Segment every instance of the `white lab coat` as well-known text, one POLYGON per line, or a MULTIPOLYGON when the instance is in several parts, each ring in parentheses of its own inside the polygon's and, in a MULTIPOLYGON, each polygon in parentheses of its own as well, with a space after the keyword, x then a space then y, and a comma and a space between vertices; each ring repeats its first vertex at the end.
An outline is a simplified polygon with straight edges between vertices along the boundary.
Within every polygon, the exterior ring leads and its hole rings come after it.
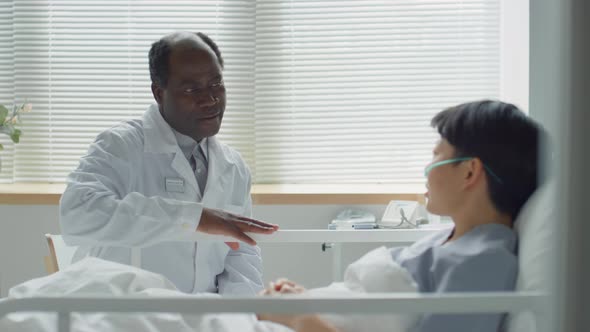
POLYGON ((66 244, 80 246, 75 261, 86 254, 130 265, 132 258, 130 246, 141 246, 141 268, 167 276, 182 292, 214 292, 236 294, 254 294, 262 289, 262 264, 259 248, 240 243, 240 250, 231 251, 225 243, 197 243, 168 241, 195 231, 204 207, 221 209, 245 216, 251 216, 252 205, 250 195, 251 175, 239 153, 210 136, 208 140, 208 178, 202 201, 197 181, 189 163, 179 147, 172 129, 161 116, 156 105, 151 105, 142 118, 125 122, 101 133, 90 147, 87 155, 81 158, 79 166, 68 178, 68 184, 60 203, 60 225, 66 244))

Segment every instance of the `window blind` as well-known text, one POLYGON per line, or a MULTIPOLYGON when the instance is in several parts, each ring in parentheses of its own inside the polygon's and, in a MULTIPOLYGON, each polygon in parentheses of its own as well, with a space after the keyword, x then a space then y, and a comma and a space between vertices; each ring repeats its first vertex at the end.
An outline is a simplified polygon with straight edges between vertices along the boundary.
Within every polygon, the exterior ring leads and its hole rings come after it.
POLYGON ((23 134, 21 142, 14 147, 14 165, 3 167, 3 173, 12 172, 14 181, 62 181, 77 166, 79 157, 86 153, 88 146, 99 132, 112 126, 119 121, 140 116, 154 100, 151 94, 147 54, 152 43, 164 35, 177 30, 206 32, 219 44, 227 64, 224 74, 228 90, 228 103, 222 133, 224 140, 240 150, 249 163, 253 157, 252 136, 254 96, 254 5, 248 1, 136 1, 124 0, 56 1, 33 1, 19 0, 13 2, 14 60, 15 99, 21 100, 27 97, 35 109, 23 119, 23 134))
POLYGON ((217 42, 226 61, 225 78, 228 94, 228 105, 220 135, 223 141, 239 150, 253 171, 255 183, 423 183, 423 168, 430 158, 432 145, 437 136, 429 126, 430 118, 444 107, 474 99, 499 97, 500 75, 500 0, 417 0, 365 1, 241 0, 195 1, 104 0, 98 1, 52 0, 41 1, 20 0, 0 2, 0 103, 10 103, 28 98, 35 109, 23 117, 23 135, 19 144, 11 145, 5 137, 0 137, 7 149, 0 153, 2 161, 1 182, 36 181, 62 182, 99 132, 125 119, 139 117, 153 100, 150 89, 147 53, 152 42, 175 30, 203 31, 217 42))
MULTIPOLYGON (((13 27, 13 4, 10 2, 0 2, 0 104, 4 105, 11 111, 11 104, 14 99, 14 93, 15 89, 14 82, 14 50, 13 27)), ((13 178, 13 174, 14 150, 9 137, 2 134, 0 137, 0 144, 4 145, 4 150, 0 152, 0 182, 11 182, 13 178)))
POLYGON ((256 159, 257 181, 263 183, 393 183, 424 184, 423 170, 431 155, 431 150, 437 137, 428 122, 434 114, 447 106, 479 98, 499 98, 499 2, 490 0, 434 1, 409 0, 383 1, 330 0, 324 1, 264 1, 256 1, 256 159))

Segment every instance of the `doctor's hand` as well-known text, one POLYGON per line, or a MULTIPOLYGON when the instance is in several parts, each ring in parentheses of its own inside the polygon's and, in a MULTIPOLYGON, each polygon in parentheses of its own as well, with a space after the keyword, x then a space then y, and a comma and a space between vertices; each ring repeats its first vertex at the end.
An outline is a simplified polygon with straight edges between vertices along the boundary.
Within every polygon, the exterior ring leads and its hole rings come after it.
MULTIPOLYGON (((221 210, 207 208, 203 208, 200 221, 196 230, 204 233, 220 235, 224 235, 236 238, 238 240, 251 245, 256 245, 256 243, 252 238, 245 234, 247 232, 263 234, 271 234, 278 230, 278 225, 268 223, 237 215, 221 210)), ((226 242, 227 245, 234 250, 239 249, 239 243, 235 242, 226 242)))

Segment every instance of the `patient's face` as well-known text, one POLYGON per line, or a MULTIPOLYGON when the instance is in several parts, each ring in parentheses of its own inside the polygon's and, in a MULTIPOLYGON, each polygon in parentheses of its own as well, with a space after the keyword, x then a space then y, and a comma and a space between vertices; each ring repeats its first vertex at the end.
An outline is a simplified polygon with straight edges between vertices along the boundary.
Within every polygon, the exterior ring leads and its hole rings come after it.
MULTIPOLYGON (((452 215, 460 205, 463 200, 464 193, 462 188, 463 176, 458 164, 452 163, 433 168, 428 174, 426 186, 428 190, 426 196, 428 200, 426 208, 430 213, 447 216, 452 215)), ((430 164, 451 159, 456 157, 456 150, 446 139, 441 138, 436 144, 433 150, 432 160, 430 164)))

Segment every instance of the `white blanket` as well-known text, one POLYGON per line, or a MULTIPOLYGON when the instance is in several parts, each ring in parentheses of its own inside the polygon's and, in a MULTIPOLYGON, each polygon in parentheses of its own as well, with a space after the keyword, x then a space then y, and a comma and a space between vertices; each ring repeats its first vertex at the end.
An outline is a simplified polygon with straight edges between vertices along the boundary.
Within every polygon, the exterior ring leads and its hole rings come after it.
MULTIPOLYGON (((90 257, 69 266, 67 269, 45 277, 31 280, 10 289, 8 298, 21 298, 39 296, 87 295, 91 296, 120 295, 149 296, 187 296, 216 297, 220 295, 206 293, 193 295, 180 292, 169 280, 160 275, 133 267, 90 257)), ((275 324, 258 322, 254 314, 223 314, 185 315, 169 313, 137 314, 123 314, 105 313, 81 314, 73 313, 72 318, 72 332, 107 331, 111 332, 128 331, 220 332, 240 331, 251 332, 275 332, 291 330, 275 324)), ((56 314, 19 313, 9 315, 0 321, 0 331, 5 332, 47 332, 56 331, 56 314)))
MULTIPOLYGON (((312 289, 307 292, 312 296, 325 295, 352 295, 360 297, 368 293, 390 293, 401 292, 412 293, 417 292, 417 286, 410 274, 392 259, 390 251, 383 246, 368 253, 347 267, 342 283, 333 283, 327 287, 312 289)), ((345 315, 323 314, 320 316, 330 322, 342 332, 356 332, 361 331, 382 332, 400 332, 409 330, 417 321, 418 315, 398 315, 394 314, 382 315, 345 315)))
MULTIPOLYGON (((166 296, 186 296, 219 297, 215 294, 184 294, 177 290, 174 285, 163 276, 129 266, 89 257, 55 274, 42 278, 34 279, 14 287, 10 290, 8 298, 18 298, 42 296, 86 295, 90 296, 105 295, 166 296)), ((81 314, 73 313, 72 318, 72 331, 149 331, 204 332, 248 331, 257 332, 281 332, 292 331, 286 327, 268 322, 259 322, 253 314, 222 314, 188 315, 162 313, 144 314, 119 314, 107 313, 81 314)), ((301 296, 334 295, 359 295, 374 292, 414 292, 416 287, 409 274, 392 260, 388 250, 382 247, 367 254, 347 268, 344 283, 336 283, 324 288, 312 289, 301 296)), ((394 315, 364 316, 354 315, 350 316, 322 315, 327 320, 331 322, 344 332, 361 331, 405 331, 414 324, 416 317, 394 315)), ((15 331, 56 331, 56 314, 18 313, 9 315, 0 320, 0 331, 10 332, 15 331)))

